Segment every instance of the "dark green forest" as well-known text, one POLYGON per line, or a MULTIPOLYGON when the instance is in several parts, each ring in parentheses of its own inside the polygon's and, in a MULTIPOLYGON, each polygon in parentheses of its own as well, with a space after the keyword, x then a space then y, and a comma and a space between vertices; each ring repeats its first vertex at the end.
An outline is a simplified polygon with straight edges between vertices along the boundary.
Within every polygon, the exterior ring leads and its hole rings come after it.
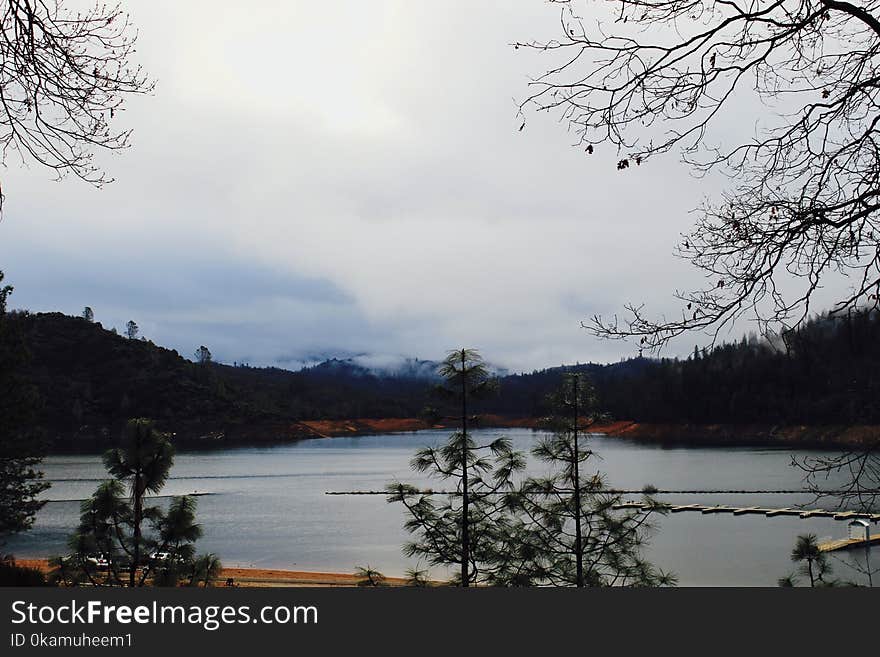
MULTIPOLYGON (((18 376, 38 391, 37 424, 57 450, 99 447, 113 443, 130 417, 150 417, 182 443, 274 441, 306 437, 298 420, 417 417, 430 407, 439 418, 450 412, 435 394, 436 380, 419 374, 379 375, 350 361, 333 359, 298 371, 222 364, 210 361, 198 363, 144 339, 129 339, 86 319, 61 314, 17 312, 8 314, 30 355, 18 376)), ((537 418, 548 414, 547 398, 565 371, 580 371, 591 376, 603 408, 614 419, 664 423, 791 424, 879 424, 880 315, 866 312, 835 318, 818 318, 774 343, 754 337, 708 349, 696 349, 690 358, 635 358, 607 365, 586 363, 500 377, 497 393, 479 404, 474 411, 518 418, 537 418)))
POLYGON ((584 365, 506 377, 503 382, 504 393, 498 401, 497 412, 526 411, 537 416, 545 414, 544 393, 551 391, 560 371, 578 369, 590 375, 598 389, 602 406, 613 418, 656 423, 794 424, 823 425, 880 423, 880 313, 860 312, 833 318, 819 317, 806 322, 801 328, 772 341, 753 336, 707 349, 695 348, 690 358, 633 359, 610 365, 584 365))
POLYGON ((214 362, 194 363, 173 350, 169 350, 144 339, 129 339, 88 320, 56 313, 33 314, 19 311, 8 314, 9 321, 16 323, 31 356, 22 377, 39 390, 38 422, 56 448, 82 448, 101 447, 114 442, 129 417, 150 417, 164 430, 175 432, 177 442, 272 441, 303 437, 301 428, 293 424, 296 420, 359 417, 407 417, 424 408, 431 386, 423 380, 375 377, 336 366, 333 361, 294 373, 283 369, 224 365, 214 362))

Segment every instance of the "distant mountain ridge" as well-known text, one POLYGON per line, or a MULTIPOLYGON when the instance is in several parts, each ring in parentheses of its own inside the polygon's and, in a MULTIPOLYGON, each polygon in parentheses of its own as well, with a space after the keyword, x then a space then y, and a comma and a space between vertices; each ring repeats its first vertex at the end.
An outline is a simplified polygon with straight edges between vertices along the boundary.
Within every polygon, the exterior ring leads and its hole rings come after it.
POLYGON ((314 365, 301 368, 297 371, 317 373, 324 372, 344 372, 353 377, 364 377, 371 376, 410 379, 425 379, 430 381, 439 382, 440 378, 436 371, 440 362, 413 358, 403 357, 397 362, 387 362, 387 358, 381 358, 386 363, 370 363, 370 356, 366 355, 356 357, 340 358, 332 357, 314 365))
MULTIPOLYGON (((436 382, 441 381, 438 372, 440 361, 403 356, 392 356, 364 353, 351 356, 327 356, 318 362, 310 365, 305 365, 295 371, 318 372, 322 370, 346 371, 353 376, 371 376, 413 379, 424 379, 436 382)), ((493 376, 500 377, 508 376, 511 372, 506 368, 487 362, 486 367, 493 376)))

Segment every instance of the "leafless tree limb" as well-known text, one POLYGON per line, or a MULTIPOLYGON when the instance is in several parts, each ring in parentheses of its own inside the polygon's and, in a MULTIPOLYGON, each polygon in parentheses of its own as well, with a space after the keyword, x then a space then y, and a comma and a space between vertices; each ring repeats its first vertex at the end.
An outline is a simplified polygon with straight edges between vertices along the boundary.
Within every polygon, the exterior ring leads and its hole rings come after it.
MULTIPOLYGON (((763 330, 783 333, 801 324, 811 311, 810 301, 823 280, 841 274, 852 284, 830 312, 877 305, 880 300, 880 151, 878 145, 880 74, 877 55, 880 48, 880 0, 857 3, 828 0, 614 0, 615 20, 583 19, 577 0, 550 0, 560 6, 560 38, 551 41, 519 43, 515 47, 558 53, 562 62, 535 79, 519 110, 557 113, 577 135, 578 143, 590 154, 606 145, 615 148, 615 165, 621 172, 674 150, 700 175, 716 169, 731 177, 731 186, 723 196, 699 206, 696 226, 682 238, 676 254, 692 263, 707 277, 705 287, 675 294, 682 307, 677 317, 652 318, 640 304, 627 304, 624 318, 595 316, 583 326, 604 338, 635 338, 643 349, 658 350, 679 335, 697 329, 715 337, 743 315, 751 315, 763 330), (749 98, 763 102, 755 137, 720 146, 709 140, 718 126, 745 125, 749 98)), ((596 5, 583 5, 585 11, 599 12, 596 5)))
POLYGON ((0 3, 0 150, 4 164, 10 154, 15 153, 26 163, 34 161, 55 171, 58 178, 70 173, 96 186, 112 181, 94 162, 94 153, 99 149, 118 150, 128 145, 131 130, 116 130, 111 125, 115 115, 122 109, 124 96, 150 92, 153 86, 141 69, 130 62, 137 36, 127 16, 118 5, 96 4, 85 10, 73 11, 61 0, 6 0, 0 3))

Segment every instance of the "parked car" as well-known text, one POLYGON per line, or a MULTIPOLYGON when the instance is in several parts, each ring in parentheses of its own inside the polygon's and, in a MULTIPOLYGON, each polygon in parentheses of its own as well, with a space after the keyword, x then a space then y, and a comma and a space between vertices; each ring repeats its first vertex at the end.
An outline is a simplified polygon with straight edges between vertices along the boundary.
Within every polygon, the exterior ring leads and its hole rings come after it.
POLYGON ((96 555, 91 555, 87 556, 85 560, 87 564, 92 566, 99 570, 105 570, 109 569, 110 563, 104 554, 98 554, 96 555))

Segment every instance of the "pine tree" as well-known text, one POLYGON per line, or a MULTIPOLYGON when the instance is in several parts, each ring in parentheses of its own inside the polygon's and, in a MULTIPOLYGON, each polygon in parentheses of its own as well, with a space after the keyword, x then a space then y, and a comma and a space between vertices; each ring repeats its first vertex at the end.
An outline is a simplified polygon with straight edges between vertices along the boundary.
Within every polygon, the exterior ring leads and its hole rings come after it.
POLYGON ((206 588, 212 585, 219 577, 223 569, 222 563, 215 553, 208 553, 199 557, 193 562, 189 582, 190 586, 197 586, 201 583, 206 588))
POLYGON ((539 440, 533 449, 533 456, 550 466, 550 476, 527 479, 518 492, 507 497, 514 520, 510 521, 505 563, 497 570, 497 584, 515 585, 592 586, 628 585, 666 585, 675 583, 674 577, 655 568, 640 555, 651 527, 649 519, 663 508, 647 494, 642 497, 643 507, 622 510, 614 508, 622 502, 620 495, 609 492, 602 473, 587 470, 588 461, 595 455, 588 447, 584 429, 600 418, 594 390, 587 378, 575 373, 567 376, 563 386, 550 400, 557 413, 545 421, 553 434, 539 440))
POLYGON ((355 577, 358 578, 357 585, 361 587, 378 587, 386 585, 386 576, 377 570, 368 565, 365 567, 356 567, 355 577))
POLYGON ((453 583, 464 587, 489 579, 496 563, 499 540, 498 528, 503 525, 504 501, 503 494, 513 489, 513 476, 525 467, 523 456, 514 451, 506 438, 499 438, 486 445, 478 446, 472 438, 468 428, 473 421, 469 414, 468 402, 493 390, 493 383, 481 356, 471 348, 451 351, 438 369, 445 382, 440 392, 459 403, 461 428, 440 448, 428 447, 418 451, 411 463, 415 471, 428 474, 445 482, 455 482, 456 490, 439 503, 413 486, 396 482, 389 485, 389 502, 402 502, 409 516, 404 527, 417 538, 403 547, 405 555, 423 557, 432 565, 459 568, 453 583))
POLYGON ((827 555, 821 551, 815 534, 798 535, 796 543, 791 552, 791 561, 800 565, 797 572, 789 575, 779 580, 779 586, 794 586, 798 580, 798 575, 808 577, 811 587, 822 586, 834 586, 836 582, 826 579, 832 572, 832 568, 828 562, 827 555))
POLYGON ((212 355, 209 349, 205 346, 201 345, 194 353, 195 362, 201 365, 206 365, 212 362, 212 355))
POLYGON ((7 312, 7 301, 14 288, 8 285, 2 286, 4 272, 0 272, 0 547, 10 534, 27 530, 33 524, 37 511, 45 504, 37 498, 50 485, 42 479, 42 474, 37 468, 41 461, 44 449, 42 437, 33 430, 38 403, 37 390, 22 379, 22 372, 28 362, 28 354, 17 315, 7 312))
POLYGON ((174 450, 168 435, 158 431, 151 420, 140 418, 128 421, 125 431, 123 445, 104 453, 104 464, 113 479, 103 482, 92 496, 82 504, 79 528, 70 539, 71 557, 53 559, 55 578, 70 583, 90 582, 94 585, 143 586, 150 577, 156 585, 176 585, 188 576, 191 581, 199 579, 194 547, 203 530, 195 521, 196 499, 190 496, 174 497, 167 510, 148 504, 148 494, 159 494, 164 485, 173 464, 174 450))

